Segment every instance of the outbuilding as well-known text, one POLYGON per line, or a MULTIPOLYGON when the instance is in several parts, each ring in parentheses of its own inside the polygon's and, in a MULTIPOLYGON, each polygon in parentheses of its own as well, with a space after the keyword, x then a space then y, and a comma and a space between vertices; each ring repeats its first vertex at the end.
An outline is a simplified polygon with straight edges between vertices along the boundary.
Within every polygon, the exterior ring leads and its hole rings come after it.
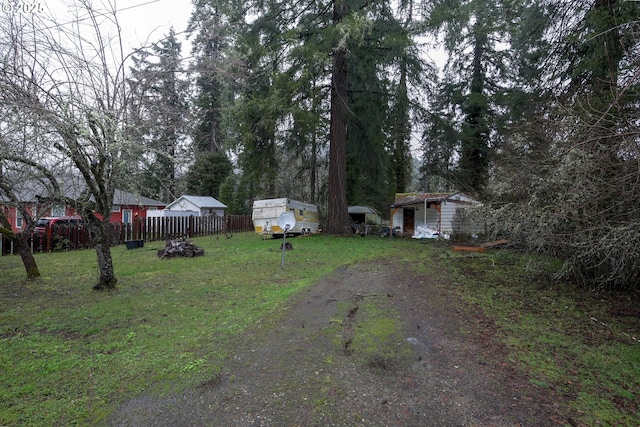
POLYGON ((391 227, 396 234, 421 237, 428 230, 425 237, 445 237, 451 235, 454 230, 454 219, 458 210, 480 203, 472 197, 458 192, 453 194, 443 193, 396 193, 395 201, 391 206, 391 227))
MULTIPOLYGON (((165 207, 164 211, 177 212, 188 212, 188 215, 199 216, 215 215, 218 216, 223 217, 227 208, 228 207, 211 196, 203 196, 183 195, 165 207)), ((179 216, 180 214, 174 215, 179 216)))
POLYGON ((167 203, 115 188, 111 216, 110 214, 110 223, 120 223, 131 224, 135 218, 146 218, 149 212, 153 212, 163 209, 167 203))
POLYGON ((368 206, 348 206, 348 212, 350 217, 353 223, 363 224, 370 225, 380 225, 382 222, 382 218, 380 213, 375 208, 368 206))

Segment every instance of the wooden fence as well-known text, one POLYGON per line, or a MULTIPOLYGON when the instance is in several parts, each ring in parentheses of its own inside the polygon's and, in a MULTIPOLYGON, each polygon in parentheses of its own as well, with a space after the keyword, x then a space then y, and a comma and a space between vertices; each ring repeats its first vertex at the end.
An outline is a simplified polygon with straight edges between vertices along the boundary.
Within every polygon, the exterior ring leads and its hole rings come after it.
MULTIPOLYGON (((129 224, 119 223, 112 223, 112 245, 124 244, 130 241, 161 241, 179 238, 191 238, 222 233, 231 233, 249 231, 253 230, 252 218, 247 215, 228 215, 223 217, 211 215, 207 216, 140 218, 129 224)), ((30 240, 30 245, 33 252, 45 252, 93 248, 92 240, 88 229, 85 225, 63 226, 58 227, 54 225, 41 234, 33 234, 30 240)), ((13 243, 2 235, 1 254, 6 255, 14 253, 13 243)))

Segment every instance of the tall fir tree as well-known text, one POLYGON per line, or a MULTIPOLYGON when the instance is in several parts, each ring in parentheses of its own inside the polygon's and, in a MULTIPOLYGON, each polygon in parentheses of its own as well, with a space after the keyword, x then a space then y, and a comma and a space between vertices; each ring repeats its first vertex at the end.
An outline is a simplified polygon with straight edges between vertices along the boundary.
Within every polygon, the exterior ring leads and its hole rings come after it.
MULTIPOLYGON (((137 148, 137 166, 142 172, 135 182, 140 188, 131 188, 146 196, 165 201, 169 201, 176 197, 177 173, 178 164, 182 162, 180 152, 184 147, 187 132, 188 112, 187 96, 188 90, 188 82, 185 78, 181 54, 181 44, 177 41, 175 33, 172 28, 167 36, 155 44, 147 51, 138 51, 133 57, 134 64, 129 81, 131 92, 130 110, 134 119, 134 127, 129 131, 131 135, 142 142, 137 148)), ((125 181, 133 182, 128 176, 125 181)))
POLYGON ((238 141, 237 121, 233 117, 235 90, 244 77, 243 68, 233 53, 238 37, 244 27, 244 16, 245 6, 240 2, 220 0, 194 0, 194 9, 189 23, 188 32, 194 37, 192 51, 193 59, 191 71, 195 78, 195 88, 192 102, 194 125, 191 130, 192 142, 192 152, 195 160, 185 177, 185 185, 191 192, 218 197, 219 188, 231 171, 232 167, 229 152, 238 141))
MULTIPOLYGON (((457 130, 457 141, 452 145, 457 146, 458 159, 453 176, 456 185, 460 190, 475 193, 483 193, 488 180, 491 157, 499 134, 495 128, 501 108, 498 104, 499 96, 505 89, 506 66, 509 54, 505 47, 509 44, 509 29, 512 22, 510 18, 512 2, 481 0, 439 0, 434 3, 430 17, 430 28, 434 34, 442 34, 444 47, 449 55, 445 76, 448 98, 447 102, 454 107, 454 114, 449 116, 454 120, 453 128, 457 130)), ((440 118, 447 117, 439 114, 440 118)))
MULTIPOLYGON (((338 233, 350 231, 347 202, 361 202, 386 208, 389 195, 397 188, 406 188, 411 163, 409 157, 412 79, 419 74, 417 49, 411 45, 410 20, 402 22, 395 16, 392 3, 387 1, 334 0, 292 3, 276 0, 250 2, 246 4, 241 32, 236 32, 233 49, 237 65, 232 100, 227 110, 234 119, 237 131, 233 143, 238 153, 238 163, 253 195, 259 197, 275 197, 285 190, 283 176, 292 174, 282 166, 298 169, 294 175, 307 190, 298 192, 326 207, 328 231, 338 233), (395 160, 393 170, 389 159, 392 154, 395 160), (323 168, 328 154, 328 171, 323 168)), ((226 15, 220 20, 228 23, 233 21, 226 15)), ((406 11, 410 2, 402 2, 406 11)))
POLYGON ((190 71, 195 78, 195 92, 192 100, 195 123, 192 132, 194 151, 198 153, 225 151, 229 130, 225 124, 225 111, 228 107, 233 93, 234 82, 243 76, 238 76, 234 57, 230 54, 239 34, 243 31, 244 7, 240 2, 221 0, 196 0, 194 4, 194 10, 189 22, 188 31, 193 38, 192 47, 193 60, 190 71))

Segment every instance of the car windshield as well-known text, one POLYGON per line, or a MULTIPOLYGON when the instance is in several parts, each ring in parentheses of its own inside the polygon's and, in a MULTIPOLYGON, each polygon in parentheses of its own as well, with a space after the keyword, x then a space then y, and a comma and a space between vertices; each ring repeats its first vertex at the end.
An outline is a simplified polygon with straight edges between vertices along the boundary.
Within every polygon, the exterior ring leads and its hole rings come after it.
POLYGON ((50 219, 42 218, 44 219, 39 219, 36 225, 36 227, 45 227, 50 223, 50 219))

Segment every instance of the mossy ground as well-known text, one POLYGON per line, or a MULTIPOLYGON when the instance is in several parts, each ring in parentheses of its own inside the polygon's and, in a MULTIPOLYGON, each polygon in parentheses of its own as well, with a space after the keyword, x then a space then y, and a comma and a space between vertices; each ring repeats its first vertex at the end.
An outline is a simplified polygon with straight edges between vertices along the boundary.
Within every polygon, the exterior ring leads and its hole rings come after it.
MULTIPOLYGON (((267 390, 283 404, 308 415, 298 419, 316 424, 333 416, 349 425, 357 425, 375 409, 355 398, 349 375, 363 374, 372 381, 365 386, 409 388, 407 371, 423 367, 428 356, 431 368, 448 366, 408 340, 426 332, 424 343, 443 331, 420 321, 440 312, 452 316, 457 329, 443 338, 468 340, 486 349, 470 357, 481 368, 501 363, 521 376, 531 392, 558 397, 557 416, 567 424, 639 425, 640 360, 638 295, 628 294, 601 294, 552 280, 555 261, 498 249, 482 254, 454 254, 446 244, 402 239, 311 237, 290 240, 295 250, 287 252, 284 270, 280 266, 279 241, 263 241, 253 233, 243 233, 230 239, 200 238, 193 241, 206 250, 203 258, 158 260, 154 245, 138 249, 112 248, 119 286, 112 292, 91 291, 98 272, 93 250, 35 255, 43 276, 27 281, 19 257, 0 257, 0 381, 5 384, 0 395, 0 425, 108 424, 122 404, 143 395, 161 399, 189 390, 219 390, 232 383, 241 388, 242 372, 229 372, 230 362, 253 350, 240 344, 249 336, 278 331, 291 301, 326 281, 325 293, 349 277, 331 275, 344 265, 360 265, 367 278, 347 297, 339 296, 316 333, 293 345, 282 335, 267 335, 273 342, 273 357, 292 348, 313 367, 304 376, 292 366, 281 365, 286 378, 267 390), (366 407, 340 419, 340 402, 362 403, 366 407), (378 281, 389 281, 401 291, 375 292, 378 281), (305 351, 311 342, 318 344, 319 354, 305 351), (399 277, 385 276, 391 262, 399 277), (283 401, 291 390, 294 396, 289 403, 283 401), (417 301, 402 299, 411 293, 417 301)), ((452 377, 457 379, 465 365, 453 365, 452 377)), ((243 394, 236 388, 226 398, 237 399, 243 394)), ((380 401, 394 402, 380 394, 380 401)), ((311 325, 314 319, 298 319, 311 325)), ((404 414, 410 420, 419 414, 404 414)))

